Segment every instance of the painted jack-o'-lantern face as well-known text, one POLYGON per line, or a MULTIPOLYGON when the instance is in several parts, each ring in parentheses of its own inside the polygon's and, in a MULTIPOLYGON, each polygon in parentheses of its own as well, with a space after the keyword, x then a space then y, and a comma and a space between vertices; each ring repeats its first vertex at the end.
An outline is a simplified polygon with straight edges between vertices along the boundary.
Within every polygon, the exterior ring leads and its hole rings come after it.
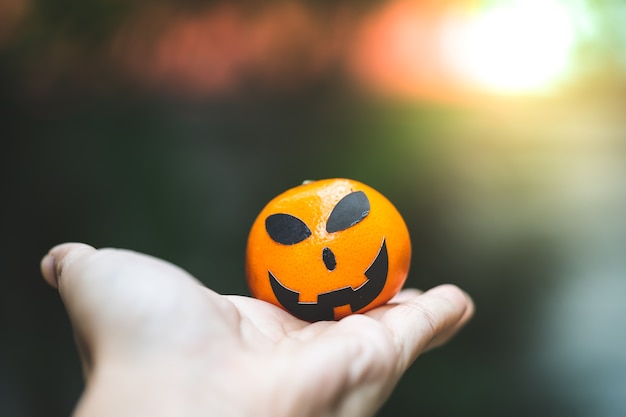
POLYGON ((331 179, 306 183, 287 191, 273 199, 261 212, 254 223, 249 236, 246 257, 246 272, 248 284, 253 296, 280 306, 297 317, 309 321, 339 319, 352 313, 360 313, 385 303, 401 289, 409 269, 411 249, 408 231, 402 217, 391 203, 374 189, 356 181, 345 179, 331 179))

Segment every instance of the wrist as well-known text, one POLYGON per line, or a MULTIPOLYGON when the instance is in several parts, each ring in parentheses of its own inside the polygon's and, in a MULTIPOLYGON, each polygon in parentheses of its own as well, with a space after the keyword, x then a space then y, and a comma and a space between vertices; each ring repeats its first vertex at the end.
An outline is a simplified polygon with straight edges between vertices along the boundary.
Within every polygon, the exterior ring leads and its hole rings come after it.
POLYGON ((127 364, 115 362, 97 365, 88 377, 85 389, 75 411, 75 417, 104 417, 149 416, 153 417, 178 416, 190 417, 211 415, 230 416, 248 415, 243 407, 246 403, 227 400, 230 394, 218 385, 214 386, 207 384, 208 381, 215 381, 214 377, 210 378, 201 376, 198 369, 194 370, 186 366, 159 361, 154 363, 127 364))

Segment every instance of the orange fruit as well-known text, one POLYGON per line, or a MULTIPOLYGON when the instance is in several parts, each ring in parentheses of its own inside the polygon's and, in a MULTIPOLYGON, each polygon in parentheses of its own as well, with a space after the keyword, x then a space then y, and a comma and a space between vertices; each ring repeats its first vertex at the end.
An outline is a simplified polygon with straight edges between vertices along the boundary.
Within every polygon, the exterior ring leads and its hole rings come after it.
POLYGON ((406 279, 410 263, 411 247, 408 230, 402 217, 390 201, 371 187, 351 179, 327 179, 304 183, 277 196, 266 205, 253 223, 248 240, 246 254, 246 273, 248 285, 253 296, 281 307, 300 319, 311 321, 340 319, 352 313, 361 313, 386 303, 401 289, 406 279))

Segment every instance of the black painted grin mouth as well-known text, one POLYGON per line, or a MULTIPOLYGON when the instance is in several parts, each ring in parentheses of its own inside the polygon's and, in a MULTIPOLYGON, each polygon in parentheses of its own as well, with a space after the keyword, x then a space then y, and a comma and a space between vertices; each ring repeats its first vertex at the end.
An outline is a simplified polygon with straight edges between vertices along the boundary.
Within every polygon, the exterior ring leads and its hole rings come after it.
POLYGON ((328 292, 319 294, 317 303, 299 303, 300 293, 286 287, 268 270, 270 283, 274 293, 281 305, 295 316, 303 320, 309 321, 334 320, 334 308, 349 304, 352 312, 358 311, 372 302, 381 292, 386 282, 388 273, 388 255, 385 238, 383 239, 381 247, 375 259, 364 273, 368 280, 356 289, 349 286, 328 292))

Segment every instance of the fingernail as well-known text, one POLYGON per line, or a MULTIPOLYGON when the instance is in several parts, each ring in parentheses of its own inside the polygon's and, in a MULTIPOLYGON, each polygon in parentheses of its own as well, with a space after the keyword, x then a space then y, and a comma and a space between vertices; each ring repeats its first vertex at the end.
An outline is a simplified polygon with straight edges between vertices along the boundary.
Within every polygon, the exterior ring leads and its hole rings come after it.
POLYGON ((56 288, 58 287, 58 279, 56 269, 57 271, 56 264, 56 260, 52 255, 48 254, 43 257, 41 264, 41 271, 44 278, 50 285, 56 288))

